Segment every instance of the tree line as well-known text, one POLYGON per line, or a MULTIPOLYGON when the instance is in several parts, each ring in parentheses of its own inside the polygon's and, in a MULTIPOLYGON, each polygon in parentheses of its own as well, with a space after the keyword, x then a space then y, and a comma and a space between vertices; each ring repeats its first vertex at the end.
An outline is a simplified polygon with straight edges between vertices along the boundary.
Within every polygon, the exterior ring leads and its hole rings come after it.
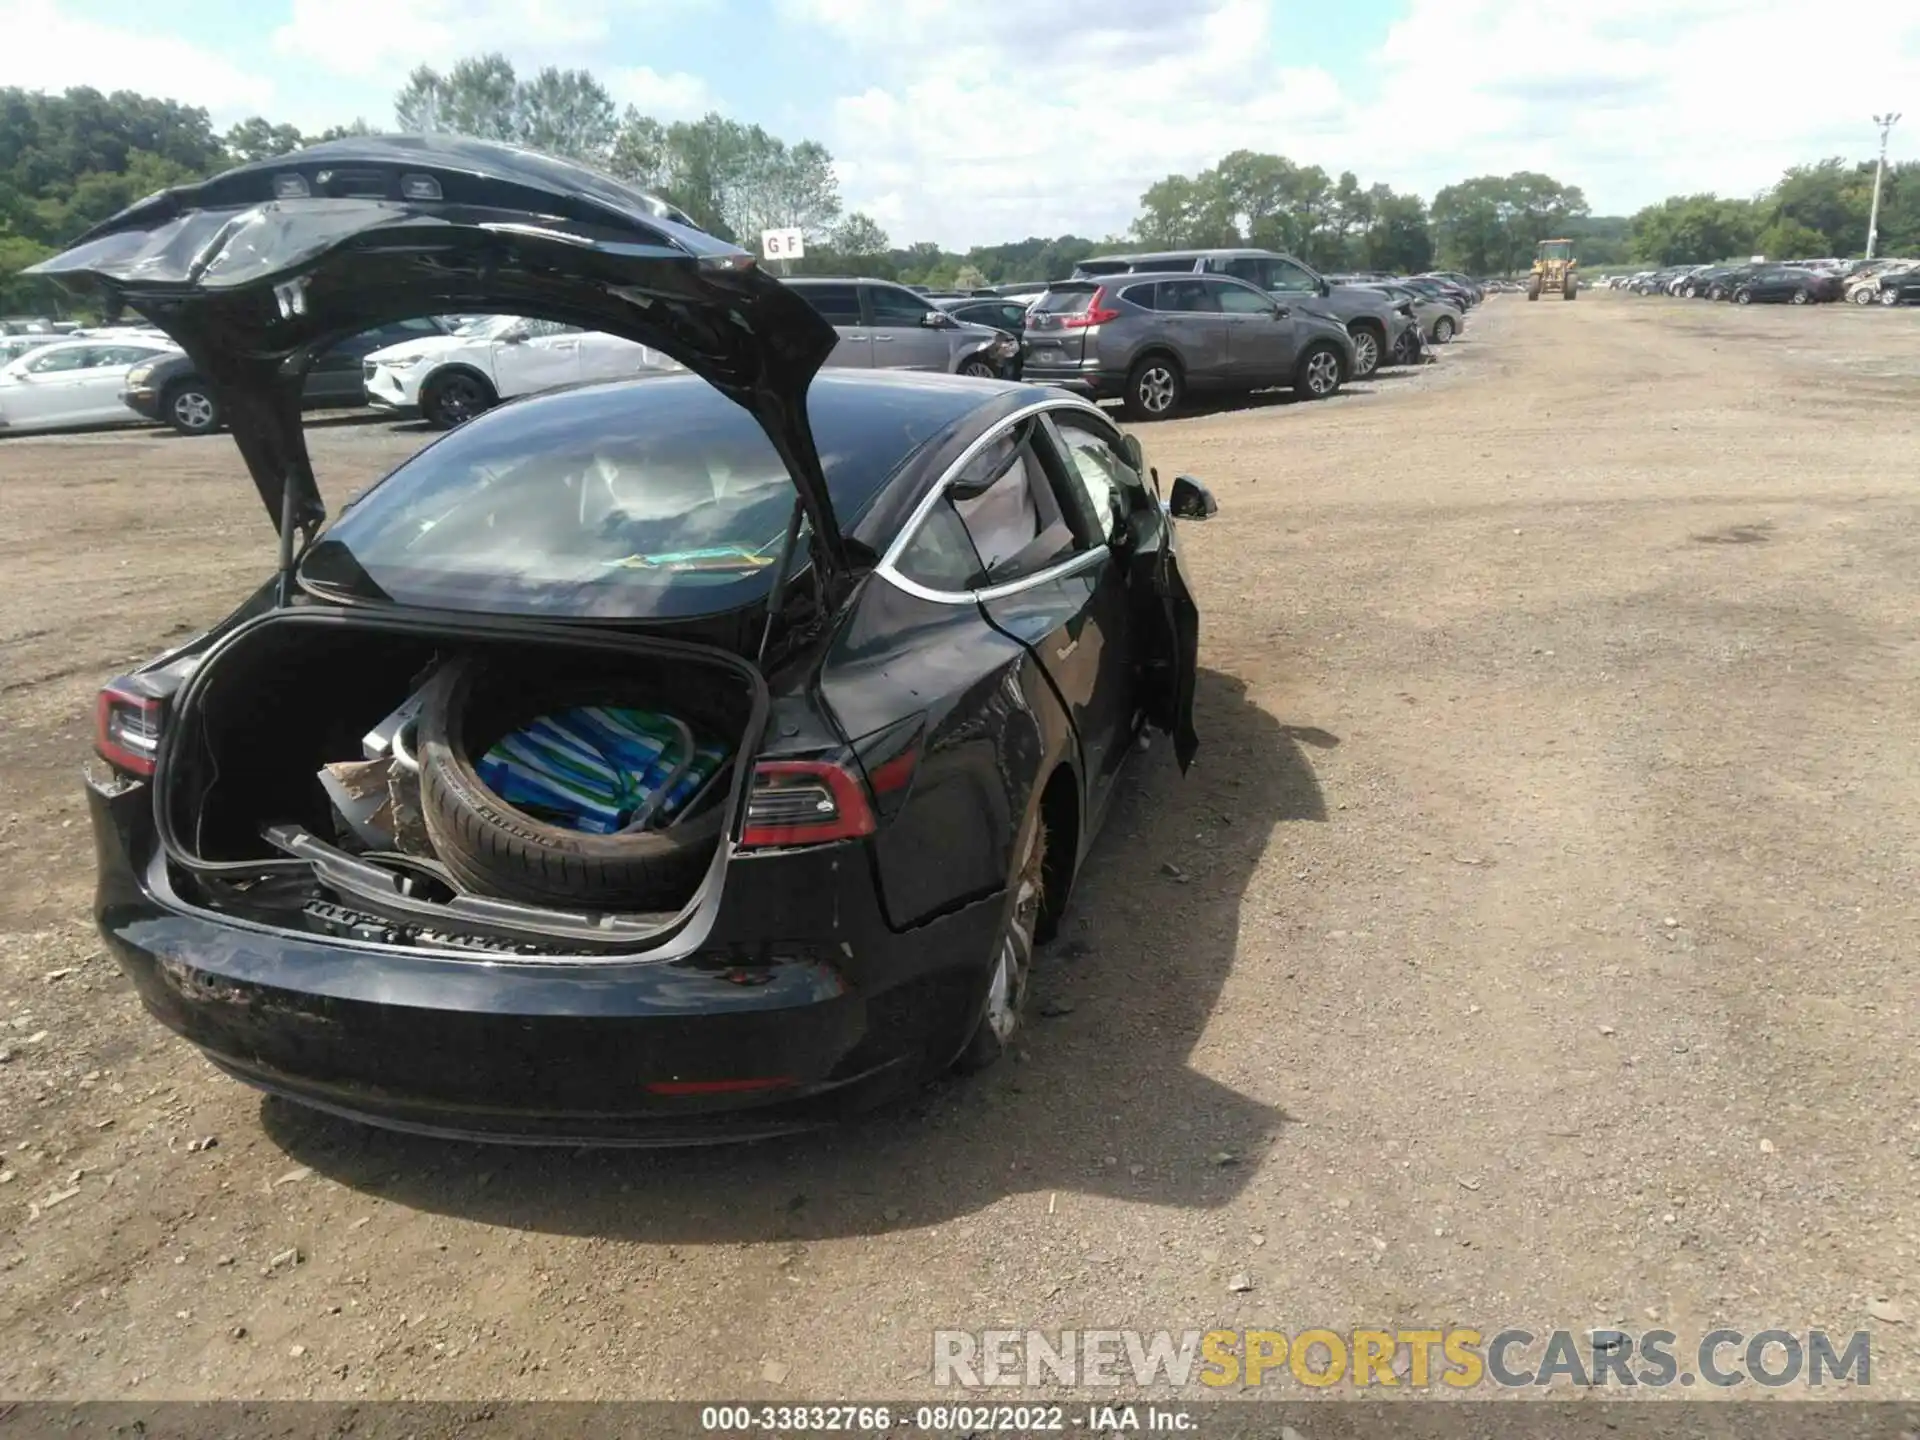
MULTIPOLYGON (((1875 164, 1835 158, 1789 169, 1775 186, 1753 198, 1731 198, 1708 193, 1672 197, 1638 211, 1628 222, 1632 258, 1657 266, 1706 263, 1760 254, 1776 258, 1846 257, 1863 253, 1870 214, 1875 164)), ((1876 255, 1920 254, 1920 162, 1904 162, 1888 166, 1883 185, 1876 255)))
MULTIPOLYGON (((954 252, 926 240, 899 247, 870 215, 844 210, 830 153, 815 140, 791 141, 717 113, 669 124, 617 101, 589 71, 549 67, 524 76, 497 52, 414 71, 394 99, 394 130, 460 133, 525 145, 599 168, 673 201, 711 232, 753 247, 762 229, 799 227, 809 242, 801 273, 857 271, 912 283, 965 286, 1059 277, 1096 250, 1240 244, 1288 251, 1324 270, 1418 271, 1437 265, 1483 275, 1524 270, 1539 239, 1568 235, 1588 266, 1636 260, 1652 264, 1713 260, 1757 250, 1771 254, 1857 254, 1863 243, 1872 166, 1836 160, 1795 168, 1765 194, 1745 200, 1703 195, 1673 197, 1629 217, 1593 216, 1580 189, 1535 172, 1468 178, 1424 198, 1272 154, 1239 150, 1194 175, 1169 175, 1147 188, 1126 235, 1036 237, 954 252)), ((313 134, 257 116, 217 133, 204 109, 132 93, 78 88, 55 94, 0 88, 0 313, 46 311, 67 303, 57 290, 18 273, 89 227, 156 190, 339 136, 373 131, 364 119, 313 134)), ((1883 253, 1920 250, 1920 163, 1891 167, 1881 221, 1883 253)))

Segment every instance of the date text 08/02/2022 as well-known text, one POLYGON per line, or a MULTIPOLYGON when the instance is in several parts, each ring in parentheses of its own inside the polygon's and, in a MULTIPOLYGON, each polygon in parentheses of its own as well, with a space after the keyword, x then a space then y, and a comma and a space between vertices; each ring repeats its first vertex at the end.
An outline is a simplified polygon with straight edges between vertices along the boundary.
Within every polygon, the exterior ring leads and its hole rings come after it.
POLYGON ((960 1403, 894 1407, 850 1404, 712 1405, 701 1409, 701 1430, 718 1435, 751 1435, 821 1433, 878 1435, 890 1432, 974 1436, 1066 1433, 1072 1431, 1106 1434, 1121 1431, 1189 1435, 1197 1431, 1197 1417, 1182 1407, 1162 1404, 1094 1404, 1083 1408, 1053 1404, 1005 1405, 960 1403))

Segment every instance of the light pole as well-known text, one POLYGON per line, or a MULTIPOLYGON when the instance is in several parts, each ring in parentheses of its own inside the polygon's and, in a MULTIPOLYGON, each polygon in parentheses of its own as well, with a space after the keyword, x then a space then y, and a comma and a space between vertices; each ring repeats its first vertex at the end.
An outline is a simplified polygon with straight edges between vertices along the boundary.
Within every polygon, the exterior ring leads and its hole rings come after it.
POLYGON ((1873 116, 1874 122, 1880 129, 1881 138, 1871 204, 1865 259, 1873 259, 1877 240, 1877 218, 1880 205, 1890 129, 1901 117, 1899 113, 1890 113, 1873 116))

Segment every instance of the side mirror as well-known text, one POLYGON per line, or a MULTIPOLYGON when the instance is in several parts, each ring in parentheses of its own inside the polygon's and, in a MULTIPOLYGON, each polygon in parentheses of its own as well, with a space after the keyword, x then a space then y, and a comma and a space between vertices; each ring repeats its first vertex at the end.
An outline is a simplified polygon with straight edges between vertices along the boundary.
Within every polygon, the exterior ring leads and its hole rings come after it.
POLYGON ((1122 438, 1122 452, 1127 463, 1137 476, 1145 477, 1147 470, 1143 449, 1137 438, 1131 434, 1124 434, 1122 438))
POLYGON ((923 315, 920 324, 926 328, 957 328, 958 323, 949 312, 935 309, 927 312, 923 315))
POLYGON ((500 338, 503 343, 510 345, 526 344, 530 337, 525 330, 508 330, 500 338))
POLYGON ((1205 521, 1217 513, 1217 502, 1206 485, 1191 476, 1181 475, 1174 480, 1168 510, 1176 519, 1205 521))
POLYGON ((1283 321, 1289 319, 1292 313, 1291 309, 1284 305, 1277 305, 1272 312, 1272 318, 1276 321, 1283 321))
POLYGON ((1322 298, 1331 297, 1332 287, 1326 280, 1323 279, 1318 282, 1318 293, 1322 298))

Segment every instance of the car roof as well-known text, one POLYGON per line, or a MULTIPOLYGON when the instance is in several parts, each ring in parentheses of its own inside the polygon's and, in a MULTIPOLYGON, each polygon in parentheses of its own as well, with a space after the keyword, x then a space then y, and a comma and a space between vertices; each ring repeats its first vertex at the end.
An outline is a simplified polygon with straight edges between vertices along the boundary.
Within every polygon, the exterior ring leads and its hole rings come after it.
POLYGON ((1094 277, 1071 283, 1084 285, 1103 282, 1110 287, 1148 281, 1191 281, 1200 280, 1223 283, 1254 290, 1262 294, 1269 293, 1238 277, 1216 273, 1205 273, 1188 270, 1144 270, 1127 272, 1121 275, 1094 277))
POLYGON ((825 283, 844 284, 854 283, 883 285, 910 290, 924 298, 930 298, 924 290, 915 288, 898 281, 869 276, 836 276, 803 276, 781 277, 782 283, 796 287, 825 283))
POLYGON ((115 347, 130 345, 149 345, 157 349, 176 350, 180 347, 164 335, 140 335, 118 334, 75 338, 70 336, 52 337, 21 337, 46 340, 45 344, 35 348, 49 350, 115 347))

